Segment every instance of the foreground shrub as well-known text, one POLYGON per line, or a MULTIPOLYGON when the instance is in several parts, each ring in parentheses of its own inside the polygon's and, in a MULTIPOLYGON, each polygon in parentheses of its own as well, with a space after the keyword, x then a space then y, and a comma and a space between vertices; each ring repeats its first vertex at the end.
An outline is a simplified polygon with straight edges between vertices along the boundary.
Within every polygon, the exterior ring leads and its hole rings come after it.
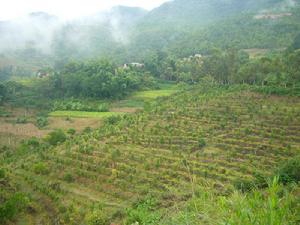
POLYGON ((54 146, 60 144, 58 143, 62 143, 66 140, 66 136, 64 132, 60 129, 57 130, 53 131, 49 133, 50 134, 46 137, 45 141, 49 143, 49 144, 54 146))
POLYGON ((128 225, 135 224, 144 225, 159 224, 159 219, 160 221, 161 216, 159 212, 155 210, 156 202, 154 199, 150 198, 137 204, 137 205, 130 209, 127 209, 126 216, 126 220, 125 224, 128 225))
POLYGON ((285 184, 287 183, 296 182, 294 183, 300 182, 300 157, 296 157, 298 158, 294 158, 288 161, 278 169, 278 173, 279 181, 285 184))
POLYGON ((288 225, 297 224, 298 219, 299 205, 296 204, 298 200, 289 192, 284 187, 279 185, 278 181, 278 177, 275 177, 273 182, 269 183, 269 186, 266 191, 262 191, 256 190, 246 195, 242 195, 238 193, 233 194, 233 195, 227 202, 224 209, 229 211, 225 215, 225 224, 261 225, 265 224, 274 225, 288 225))
POLYGON ((106 215, 102 210, 94 210, 86 216, 86 219, 87 225, 110 225, 109 220, 109 219, 106 215))
POLYGON ((193 199, 189 201, 186 209, 171 213, 171 216, 167 216, 157 224, 173 225, 176 224, 212 224, 235 225, 292 225, 299 224, 299 213, 300 207, 299 203, 300 199, 293 189, 291 190, 279 183, 278 177, 275 177, 273 181, 268 183, 268 188, 260 190, 261 189, 253 189, 251 192, 243 193, 236 191, 232 194, 228 196, 221 196, 217 193, 213 192, 211 187, 199 187, 199 190, 193 199))
POLYGON ((19 213, 24 210, 29 203, 29 201, 27 197, 24 194, 20 193, 15 193, 14 195, 7 200, 2 204, 0 206, 0 224, 6 224, 5 222, 14 218, 19 213))

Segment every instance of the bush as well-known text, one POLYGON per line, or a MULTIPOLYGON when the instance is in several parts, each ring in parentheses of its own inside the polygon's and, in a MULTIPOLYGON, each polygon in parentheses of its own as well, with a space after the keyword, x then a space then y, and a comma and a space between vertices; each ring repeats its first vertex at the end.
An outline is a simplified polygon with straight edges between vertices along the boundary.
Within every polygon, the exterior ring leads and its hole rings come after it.
POLYGON ((65 174, 63 179, 65 179, 63 180, 69 183, 73 182, 74 180, 74 178, 72 174, 68 172, 68 173, 65 174))
POLYGON ((3 111, 1 108, 0 110, 0 117, 7 117, 11 116, 11 113, 9 112, 3 111))
POLYGON ((128 225, 134 224, 136 223, 140 225, 144 225, 159 224, 159 223, 161 216, 155 209, 156 203, 155 199, 150 198, 143 201, 137 204, 134 208, 130 209, 127 209, 127 213, 126 220, 125 224, 128 225))
POLYGON ((104 104, 99 105, 97 111, 100 112, 109 112, 109 105, 104 103, 104 104))
POLYGON ((5 170, 1 168, 0 169, 0 179, 4 179, 6 176, 5 170))
POLYGON ((92 132, 92 128, 90 127, 85 127, 83 131, 81 132, 84 133, 88 133, 92 132))
POLYGON ((118 116, 111 116, 106 119, 106 123, 110 124, 111 125, 115 125, 116 124, 122 119, 121 116, 117 115, 118 116))
POLYGON ((17 124, 24 124, 28 123, 28 119, 25 117, 18 117, 16 121, 17 124))
POLYGON ((298 158, 294 158, 288 161, 278 169, 277 174, 279 178, 279 182, 281 182, 284 184, 293 182, 297 182, 296 183, 300 181, 300 157, 296 157, 298 158))
POLYGON ((53 131, 49 133, 49 134, 46 138, 46 140, 49 144, 54 146, 60 144, 58 143, 62 143, 66 140, 66 136, 64 132, 60 129, 53 131))
POLYGON ((33 168, 33 169, 36 174, 40 174, 45 175, 49 174, 49 169, 47 165, 41 162, 40 162, 36 164, 35 164, 33 168))
POLYGON ((233 184, 236 189, 241 191, 244 192, 249 192, 255 188, 255 182, 251 180, 242 179, 238 179, 236 180, 235 180, 233 184))
POLYGON ((94 211, 87 215, 86 218, 87 225, 109 225, 110 223, 109 224, 109 219, 106 215, 102 210, 94 210, 94 211))
POLYGON ((48 119, 47 117, 37 117, 36 124, 38 128, 42 128, 47 126, 49 124, 48 119))
POLYGON ((31 147, 35 148, 39 147, 40 144, 38 139, 36 137, 32 137, 34 138, 31 138, 26 141, 24 141, 24 144, 31 147))
POLYGON ((199 138, 198 145, 200 149, 201 149, 205 147, 206 146, 206 142, 205 139, 201 138, 200 140, 199 138))
POLYGON ((70 135, 74 135, 76 132, 77 131, 73 128, 69 128, 71 129, 68 129, 67 133, 70 135))
POLYGON ((0 222, 1 224, 5 224, 6 221, 9 220, 13 219, 18 213, 25 209, 29 202, 28 198, 23 194, 21 193, 15 193, 12 197, 2 204, 0 206, 0 222))

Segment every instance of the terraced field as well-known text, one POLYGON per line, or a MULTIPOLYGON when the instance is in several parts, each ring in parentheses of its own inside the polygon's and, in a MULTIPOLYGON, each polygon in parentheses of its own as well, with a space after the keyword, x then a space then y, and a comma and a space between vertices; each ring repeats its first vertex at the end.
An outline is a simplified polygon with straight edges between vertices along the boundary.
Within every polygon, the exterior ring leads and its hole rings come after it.
MULTIPOLYGON (((38 209, 44 212, 44 224, 60 221, 61 224, 81 224, 77 221, 83 221, 89 211, 99 207, 110 217, 110 222, 121 223, 125 210, 138 200, 147 196, 153 196, 158 200, 160 209, 166 209, 183 203, 193 196, 195 186, 210 183, 218 193, 231 193, 234 182, 241 179, 252 180, 256 173, 268 175, 282 162, 300 153, 300 99, 295 97, 266 96, 245 90, 211 90, 206 92, 195 89, 187 92, 182 92, 160 100, 152 105, 150 109, 131 115, 125 115, 123 119, 116 124, 107 125, 96 131, 79 136, 70 137, 64 145, 30 154, 9 165, 10 176, 14 178, 24 192, 35 193, 32 197, 38 209), (36 170, 42 166, 44 170, 36 170)), ((35 213, 29 213, 31 220, 37 220, 35 213)))

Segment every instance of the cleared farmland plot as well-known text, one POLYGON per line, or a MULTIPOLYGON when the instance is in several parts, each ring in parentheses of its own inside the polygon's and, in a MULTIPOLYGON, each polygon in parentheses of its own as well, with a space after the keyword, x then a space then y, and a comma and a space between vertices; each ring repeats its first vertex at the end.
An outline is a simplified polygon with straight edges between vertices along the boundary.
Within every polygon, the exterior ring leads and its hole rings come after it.
POLYGON ((91 112, 73 111, 55 111, 53 112, 52 112, 48 115, 55 117, 67 117, 90 118, 105 118, 116 115, 120 115, 123 113, 113 112, 91 112))
POLYGON ((152 105, 151 110, 130 115, 126 115, 117 125, 107 125, 96 131, 68 139, 64 145, 42 152, 31 154, 10 165, 10 172, 27 191, 36 193, 36 202, 46 215, 49 210, 48 217, 49 221, 58 217, 61 222, 67 224, 73 224, 84 219, 86 211, 99 204, 106 214, 111 216, 111 222, 120 222, 125 208, 130 207, 136 200, 149 195, 154 196, 158 199, 161 208, 168 208, 185 201, 192 196, 194 186, 210 182, 219 193, 232 193, 234 181, 242 179, 251 180, 256 172, 265 175, 270 174, 280 163, 300 153, 300 99, 295 97, 285 97, 267 96, 247 91, 233 91, 217 90, 204 93, 197 89, 182 93, 163 99, 152 105), (46 168, 44 173, 37 172, 34 168, 41 163, 46 168), (37 201, 42 196, 46 201, 37 201))
POLYGON ((144 91, 138 92, 131 97, 134 99, 145 99, 143 100, 151 99, 155 99, 159 97, 164 97, 169 96, 173 94, 178 90, 175 89, 168 89, 164 90, 158 90, 144 91))

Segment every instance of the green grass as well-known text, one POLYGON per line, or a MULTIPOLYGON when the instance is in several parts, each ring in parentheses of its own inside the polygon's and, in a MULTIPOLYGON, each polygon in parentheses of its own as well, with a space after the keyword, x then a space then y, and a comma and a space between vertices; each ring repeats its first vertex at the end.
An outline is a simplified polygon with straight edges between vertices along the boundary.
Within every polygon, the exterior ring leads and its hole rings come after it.
POLYGON ((180 89, 178 86, 171 83, 165 83, 159 85, 160 90, 155 90, 139 91, 128 97, 128 98, 115 103, 114 107, 126 107, 139 108, 143 108, 146 101, 148 102, 149 101, 154 100, 160 97, 167 97, 179 91, 180 89))
POLYGON ((159 90, 143 91, 135 93, 132 97, 138 99, 155 99, 159 97, 164 97, 169 96, 175 93, 178 90, 174 89, 175 90, 169 89, 171 90, 159 90))
POLYGON ((49 114, 49 116, 56 117, 69 117, 86 118, 106 118, 111 116, 118 115, 122 114, 123 113, 113 112, 92 112, 74 111, 54 111, 49 114))

